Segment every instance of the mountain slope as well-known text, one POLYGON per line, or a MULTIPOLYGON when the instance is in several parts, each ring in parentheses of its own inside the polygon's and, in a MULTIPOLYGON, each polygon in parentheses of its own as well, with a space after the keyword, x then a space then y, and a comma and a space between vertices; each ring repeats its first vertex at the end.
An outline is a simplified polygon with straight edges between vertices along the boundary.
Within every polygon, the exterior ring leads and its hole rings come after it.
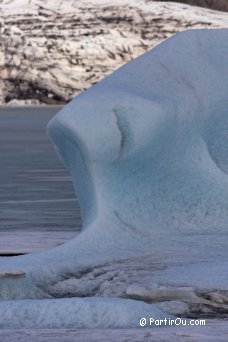
MULTIPOLYGON (((171 2, 175 2, 187 4, 195 6, 197 6, 209 8, 214 10, 227 11, 228 11, 228 4, 227 0, 168 0, 171 2)), ((166 1, 167 3, 167 0, 159 0, 162 1, 166 1)))

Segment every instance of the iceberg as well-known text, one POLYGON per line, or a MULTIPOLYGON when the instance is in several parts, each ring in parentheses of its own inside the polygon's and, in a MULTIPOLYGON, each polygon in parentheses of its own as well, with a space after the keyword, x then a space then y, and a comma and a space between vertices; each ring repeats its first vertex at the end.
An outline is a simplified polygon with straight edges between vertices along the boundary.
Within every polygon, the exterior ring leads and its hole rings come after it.
MULTIPOLYGON (((43 299, 52 301, 61 294, 53 291, 66 281, 77 278, 99 266, 105 267, 113 263, 129 262, 132 266, 137 258, 141 258, 141 268, 147 267, 147 277, 160 284, 226 290, 227 284, 228 250, 228 79, 228 29, 192 30, 177 34, 147 53, 128 63, 100 82, 78 96, 61 110, 48 124, 48 133, 60 158, 72 176, 77 197, 80 203, 83 224, 81 233, 74 239, 49 251, 1 260, 0 271, 0 298, 4 300, 29 299, 43 299)), ((139 281, 140 275, 138 270, 126 280, 139 281)), ((7 305, 0 302, 0 318, 7 305)), ((126 267, 123 272, 128 272, 130 268, 126 267)), ((62 289, 64 297, 68 294, 62 289)), ((69 288, 73 285, 68 282, 69 288)))
POLYGON ((216 251, 227 256, 226 245, 228 214, 227 208, 228 198, 228 136, 227 132, 228 114, 228 96, 227 29, 222 30, 192 30, 176 35, 154 49, 124 66, 107 78, 80 95, 55 116, 48 126, 49 134, 56 147, 58 154, 73 177, 76 193, 80 203, 83 223, 83 231, 92 237, 93 243, 99 242, 100 252, 102 251, 101 241, 106 239, 107 247, 125 254, 128 250, 148 252, 170 251, 183 248, 197 247, 198 252, 215 255, 216 251))

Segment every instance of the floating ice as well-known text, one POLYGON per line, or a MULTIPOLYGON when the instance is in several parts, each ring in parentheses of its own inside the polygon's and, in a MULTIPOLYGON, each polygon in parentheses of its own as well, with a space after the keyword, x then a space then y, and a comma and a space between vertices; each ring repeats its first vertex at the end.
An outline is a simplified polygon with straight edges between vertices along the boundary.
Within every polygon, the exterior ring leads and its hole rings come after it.
POLYGON ((172 254, 178 252, 210 256, 227 256, 228 230, 228 54, 228 29, 222 30, 192 30, 176 35, 156 48, 124 66, 101 82, 80 95, 55 116, 48 126, 50 135, 62 160, 73 177, 82 212, 84 235, 88 245, 87 250, 96 245, 100 253, 105 250, 125 255, 129 252, 172 254))
POLYGON ((59 155, 73 177, 76 193, 81 205, 83 230, 81 234, 64 245, 49 251, 1 261, 0 297, 4 299, 39 298, 50 297, 54 286, 97 265, 103 265, 120 259, 146 255, 157 265, 157 270, 153 268, 153 279, 166 284, 171 283, 176 286, 175 278, 184 286, 192 284, 206 288, 210 282, 210 289, 218 283, 221 290, 227 285, 227 278, 224 272, 228 264, 228 126, 228 29, 213 30, 191 30, 174 36, 151 51, 122 67, 111 75, 77 97, 60 111, 48 124, 48 131, 59 155), (200 269, 206 265, 203 274, 200 269), (213 269, 209 268, 213 260, 213 269))
POLYGON ((109 298, 101 298, 95 297, 93 298, 70 298, 50 300, 29 300, 10 302, 4 301, 0 306, 0 328, 43 328, 85 328, 89 329, 106 328, 127 328, 140 327, 140 319, 145 317, 149 326, 150 317, 154 317, 161 320, 167 317, 172 319, 172 315, 166 315, 154 305, 152 305, 127 299, 109 298))

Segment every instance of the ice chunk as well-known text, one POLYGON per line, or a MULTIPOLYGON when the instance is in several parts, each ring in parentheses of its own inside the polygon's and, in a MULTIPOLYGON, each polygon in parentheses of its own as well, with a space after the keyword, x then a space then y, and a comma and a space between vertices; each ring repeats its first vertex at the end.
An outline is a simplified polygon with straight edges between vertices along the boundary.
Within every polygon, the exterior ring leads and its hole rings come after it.
POLYGON ((162 287, 156 287, 146 288, 141 285, 131 285, 127 288, 126 293, 129 297, 134 298, 146 300, 151 300, 156 302, 163 301, 176 300, 180 300, 185 301, 189 303, 193 302, 194 303, 202 302, 202 300, 195 294, 193 289, 188 287, 184 288, 185 287, 181 288, 176 287, 172 288, 162 287))
POLYGON ((1 263, 0 271, 4 272, 19 269, 27 274, 17 279, 0 279, 0 298, 29 298, 49 296, 51 286, 81 271, 122 258, 147 255, 160 261, 161 270, 158 277, 165 284, 176 278, 173 269, 185 269, 184 279, 177 275, 183 285, 191 286, 192 280, 199 286, 207 286, 209 273, 207 271, 205 282, 201 274, 202 261, 208 265, 214 262, 210 286, 215 282, 224 285, 224 273, 218 270, 227 258, 228 228, 228 133, 228 29, 213 30, 191 30, 176 35, 149 52, 122 67, 111 75, 77 97, 60 111, 48 125, 49 134, 56 147, 59 155, 73 177, 76 192, 81 206, 83 225, 83 232, 66 244, 50 251, 11 259, 1 263), (194 267, 189 266, 194 261, 194 267))
POLYGON ((9 272, 5 271, 6 272, 0 272, 0 278, 18 277, 23 277, 25 276, 25 272, 20 270, 10 270, 9 272))
POLYGON ((93 297, 95 298, 87 298, 79 299, 79 298, 48 300, 28 300, 12 302, 4 302, 0 303, 0 328, 62 328, 85 328, 89 329, 100 328, 132 328, 140 327, 140 319, 145 318, 149 324, 150 318, 161 320, 167 317, 172 319, 172 315, 166 315, 154 305, 147 304, 142 302, 125 299, 105 298, 93 297))

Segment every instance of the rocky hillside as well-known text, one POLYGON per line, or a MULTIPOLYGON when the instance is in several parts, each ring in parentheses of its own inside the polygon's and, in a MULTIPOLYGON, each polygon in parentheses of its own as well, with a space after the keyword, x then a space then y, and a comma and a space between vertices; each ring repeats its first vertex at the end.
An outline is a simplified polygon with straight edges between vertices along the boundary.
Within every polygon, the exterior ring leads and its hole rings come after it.
POLYGON ((159 0, 162 1, 166 1, 182 3, 188 4, 190 5, 204 7, 209 8, 214 10, 227 11, 228 11, 228 1, 226 0, 159 0))
POLYGON ((0 5, 0 104, 6 104, 33 103, 62 104, 68 101, 77 94, 110 73, 116 68, 148 50, 176 32, 192 28, 211 28, 228 26, 228 14, 176 3, 154 2, 146 2, 135 0, 123 1, 117 0, 114 5, 107 0, 76 1, 64 0, 58 2, 39 0, 1 0, 0 5))

